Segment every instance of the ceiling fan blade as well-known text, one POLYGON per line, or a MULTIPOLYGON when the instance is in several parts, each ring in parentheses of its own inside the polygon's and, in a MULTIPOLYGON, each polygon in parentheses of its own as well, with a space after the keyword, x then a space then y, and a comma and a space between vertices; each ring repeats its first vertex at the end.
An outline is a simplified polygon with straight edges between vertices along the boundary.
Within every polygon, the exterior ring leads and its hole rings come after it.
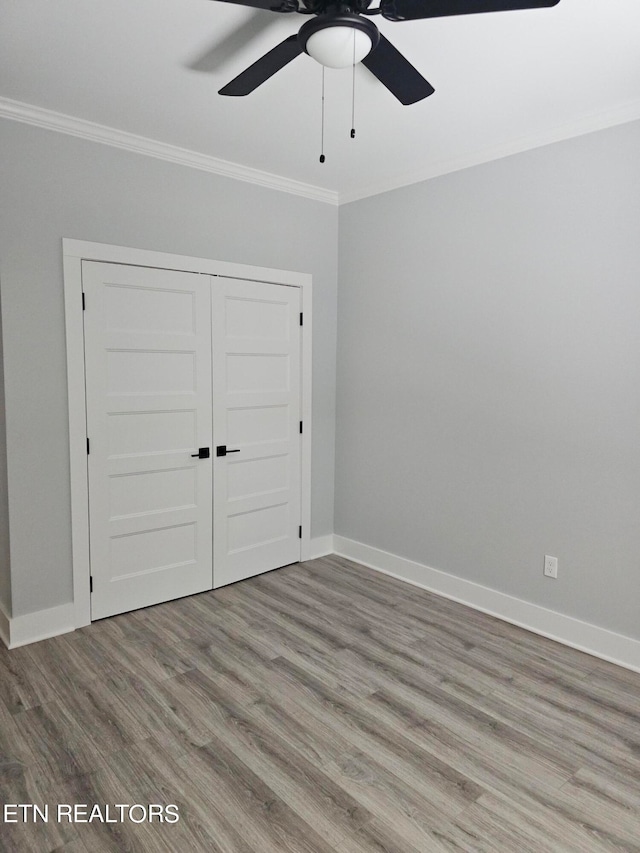
POLYGON ((293 4, 279 0, 219 0, 219 2, 224 2, 261 9, 266 11, 285 12, 289 12, 296 11, 297 7, 297 3, 293 4))
POLYGON ((410 105, 431 95, 435 90, 428 82, 400 52, 380 32, 380 40, 377 47, 372 50, 361 62, 374 74, 403 105, 410 105))
POLYGON ((259 59, 219 91, 220 95, 239 96, 244 96, 250 93, 299 55, 303 50, 296 34, 289 37, 259 59))
POLYGON ((218 41, 213 43, 202 53, 190 61, 187 66, 191 70, 210 73, 219 70, 240 50, 256 37, 278 22, 278 18, 256 9, 250 13, 250 17, 230 33, 218 41))
POLYGON ((424 19, 438 17, 527 9, 545 8, 552 7, 558 4, 561 0, 382 0, 380 6, 383 17, 395 21, 424 19))

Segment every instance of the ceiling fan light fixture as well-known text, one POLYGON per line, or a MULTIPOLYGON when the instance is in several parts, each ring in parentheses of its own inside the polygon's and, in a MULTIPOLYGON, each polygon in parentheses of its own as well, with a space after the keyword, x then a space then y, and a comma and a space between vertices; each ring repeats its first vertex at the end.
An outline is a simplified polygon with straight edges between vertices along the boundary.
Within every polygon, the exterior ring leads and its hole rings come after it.
POLYGON ((343 68, 358 63, 368 55, 372 47, 371 38, 365 33, 347 26, 336 26, 323 29, 311 35, 307 41, 306 50, 311 57, 324 66, 332 68, 343 68))
POLYGON ((361 62, 379 42, 379 34, 375 24, 354 14, 346 14, 328 17, 319 17, 304 24, 299 33, 299 39, 306 53, 322 65, 331 68, 343 68, 361 62))

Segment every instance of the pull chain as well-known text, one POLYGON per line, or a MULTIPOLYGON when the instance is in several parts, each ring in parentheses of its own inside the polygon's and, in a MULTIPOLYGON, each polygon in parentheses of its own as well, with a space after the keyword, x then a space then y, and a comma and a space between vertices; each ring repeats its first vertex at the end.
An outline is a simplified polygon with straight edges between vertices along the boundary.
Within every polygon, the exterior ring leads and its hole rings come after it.
POLYGON ((352 125, 350 133, 350 138, 355 139, 355 72, 356 68, 355 55, 356 40, 355 33, 355 28, 353 31, 353 52, 352 75, 352 125))
POLYGON ((321 153, 319 159, 320 164, 325 162, 324 147, 324 132, 325 110, 325 67, 322 65, 322 88, 321 111, 321 153))

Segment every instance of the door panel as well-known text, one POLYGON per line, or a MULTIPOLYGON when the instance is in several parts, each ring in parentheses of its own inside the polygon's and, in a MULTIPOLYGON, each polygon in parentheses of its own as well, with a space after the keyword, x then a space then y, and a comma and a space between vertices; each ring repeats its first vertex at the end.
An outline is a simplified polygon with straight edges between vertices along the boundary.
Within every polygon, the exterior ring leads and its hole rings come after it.
POLYGON ((214 586, 218 587, 299 560, 300 488, 300 362, 299 289, 292 287, 219 278, 215 281, 212 303, 214 400, 214 443, 238 452, 214 458, 214 586))
POLYGON ((83 288, 86 295, 85 336, 88 435, 90 440, 89 468, 91 573, 93 578, 92 619, 96 619, 212 588, 212 460, 192 458, 198 447, 211 445, 212 421, 210 294, 210 277, 194 274, 83 261, 83 288))

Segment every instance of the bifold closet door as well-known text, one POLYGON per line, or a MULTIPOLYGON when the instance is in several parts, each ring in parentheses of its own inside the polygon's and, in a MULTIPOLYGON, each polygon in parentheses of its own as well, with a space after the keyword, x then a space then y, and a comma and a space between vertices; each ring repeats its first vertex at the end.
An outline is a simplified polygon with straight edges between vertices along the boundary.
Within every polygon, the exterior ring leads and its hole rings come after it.
POLYGON ((204 275, 83 261, 87 417, 91 572, 93 585, 91 609, 93 620, 212 588, 212 455, 205 452, 211 449, 212 425, 210 277, 204 275))
POLYGON ((215 459, 214 464, 214 588, 300 560, 300 362, 300 288, 219 277, 214 279, 212 305, 213 351, 213 398, 215 459))

